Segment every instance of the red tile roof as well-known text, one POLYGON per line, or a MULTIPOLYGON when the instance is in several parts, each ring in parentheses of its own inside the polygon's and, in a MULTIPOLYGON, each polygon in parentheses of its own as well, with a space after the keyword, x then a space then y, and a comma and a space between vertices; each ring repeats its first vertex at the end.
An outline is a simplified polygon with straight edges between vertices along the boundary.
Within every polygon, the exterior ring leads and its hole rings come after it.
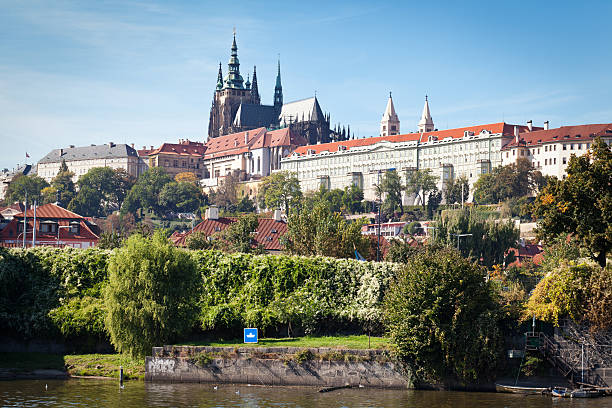
MULTIPOLYGON (((48 203, 50 204, 45 204, 36 208, 36 214, 37 218, 45 218, 68 219, 82 219, 83 217, 75 213, 65 209, 52 203, 48 203)), ((26 211, 26 215, 28 218, 33 217, 34 213, 33 208, 28 208, 26 211)), ((21 212, 21 213, 15 215, 16 218, 23 218, 25 213, 21 212)))
MULTIPOLYGON (((276 221, 271 218, 259 218, 259 222, 258 227, 255 233, 254 239, 256 243, 262 245, 266 251, 279 251, 283 249, 279 239, 287 233, 287 224, 283 221, 276 221)), ((231 217, 221 217, 215 220, 206 219, 194 227, 193 232, 198 231, 202 232, 207 236, 211 236, 226 229, 228 226, 237 221, 237 218, 231 217)), ((188 231, 185 233, 178 233, 172 234, 171 239, 174 244, 180 246, 184 246, 187 238, 192 232, 188 231)))
MULTIPOLYGON (((473 126, 421 133, 411 133, 399 135, 374 137, 321 144, 302 146, 297 148, 294 153, 301 155, 306 154, 310 149, 316 154, 326 151, 333 152, 337 151, 339 146, 345 146, 347 151, 355 147, 372 145, 384 141, 396 143, 402 142, 417 141, 423 143, 428 141, 429 136, 435 136, 440 141, 450 137, 454 139, 459 139, 464 137, 466 131, 471 132, 475 135, 479 134, 481 131, 486 130, 494 134, 503 134, 511 137, 514 133, 514 125, 499 122, 497 123, 473 126)), ((528 131, 527 126, 517 125, 520 133, 528 131)))
POLYGON ((517 259, 508 266, 521 266, 525 261, 530 260, 536 265, 540 264, 542 260, 542 254, 543 250, 541 245, 533 244, 527 244, 523 245, 519 245, 518 248, 509 248, 508 253, 512 252, 517 259))
POLYGON ((247 131, 235 133, 209 139, 206 144, 206 148, 207 148, 205 156, 207 158, 217 157, 242 153, 248 151, 248 147, 254 143, 255 141, 266 133, 266 128, 263 127, 247 131), (245 142, 245 137, 248 132, 247 144, 245 142))
POLYGON ((148 151, 148 155, 153 155, 161 153, 166 154, 172 154, 184 156, 203 156, 206 150, 205 144, 201 142, 195 142, 187 140, 178 143, 164 143, 158 148, 152 151, 148 151))
POLYGON ((566 141, 580 141, 591 140, 598 136, 607 136, 612 137, 612 123, 606 124, 591 124, 572 126, 567 126, 546 130, 535 130, 531 132, 522 133, 518 145, 514 139, 504 147, 504 149, 515 148, 518 146, 539 146, 544 143, 566 141))

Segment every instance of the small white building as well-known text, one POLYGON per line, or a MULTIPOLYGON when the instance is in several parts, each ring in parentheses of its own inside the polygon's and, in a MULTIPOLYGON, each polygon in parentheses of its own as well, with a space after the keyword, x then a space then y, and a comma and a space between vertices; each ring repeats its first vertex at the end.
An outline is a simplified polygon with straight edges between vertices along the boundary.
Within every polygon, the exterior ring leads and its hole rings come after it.
MULTIPOLYGON (((587 152, 596 137, 601 137, 609 146, 612 140, 612 123, 604 124, 591 124, 572 126, 565 126, 552 129, 548 129, 548 122, 545 122, 544 130, 534 130, 530 132, 516 133, 514 139, 502 148, 502 165, 511 164, 521 158, 529 160, 535 168, 545 176, 553 176, 559 178, 565 177, 567 165, 571 155, 581 156, 587 152)), ((531 126, 530 121, 527 126, 531 126)))

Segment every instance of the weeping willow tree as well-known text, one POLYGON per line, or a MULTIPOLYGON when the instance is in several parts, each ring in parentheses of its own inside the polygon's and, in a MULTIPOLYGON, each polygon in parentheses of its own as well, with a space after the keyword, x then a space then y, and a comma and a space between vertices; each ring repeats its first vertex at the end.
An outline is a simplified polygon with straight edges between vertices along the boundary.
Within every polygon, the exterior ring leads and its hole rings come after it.
POLYGON ((130 237, 121 248, 115 250, 110 259, 108 268, 109 282, 105 290, 105 304, 107 309, 106 324, 112 343, 119 352, 140 358, 150 352, 152 346, 166 344, 185 334, 191 328, 198 315, 197 299, 201 285, 201 279, 195 264, 188 253, 172 246, 160 231, 150 237, 144 237, 137 234, 130 237))
POLYGON ((514 254, 508 250, 515 247, 519 238, 519 231, 511 220, 504 221, 491 218, 490 214, 471 208, 444 211, 437 219, 434 235, 434 241, 440 244, 452 246, 458 249, 463 257, 470 257, 478 261, 482 265, 490 269, 495 265, 508 265, 514 261, 514 254))

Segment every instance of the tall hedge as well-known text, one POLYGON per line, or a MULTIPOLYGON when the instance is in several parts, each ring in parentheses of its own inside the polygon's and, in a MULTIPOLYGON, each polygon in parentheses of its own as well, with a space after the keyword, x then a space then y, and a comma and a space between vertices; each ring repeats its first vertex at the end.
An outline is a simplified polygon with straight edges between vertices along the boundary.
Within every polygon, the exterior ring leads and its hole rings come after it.
POLYGON ((307 333, 324 333, 346 328, 364 327, 380 321, 381 305, 384 293, 396 271, 397 264, 368 262, 322 257, 310 257, 275 255, 228 254, 213 250, 205 251, 194 251, 192 255, 201 271, 203 283, 201 318, 202 328, 206 330, 234 330, 247 326, 257 327, 266 330, 286 329, 290 334, 292 330, 307 333))
MULTIPOLYGON (((257 326, 269 334, 330 333, 338 330, 380 329, 381 302, 385 292, 396 272, 397 264, 365 262, 333 258, 272 255, 229 254, 213 250, 189 252, 201 276, 201 282, 198 286, 200 301, 199 323, 194 328, 225 335, 240 335, 242 326, 257 326)), ((25 339, 38 337, 71 339, 76 337, 109 338, 104 321, 106 314, 102 291, 108 283, 107 269, 110 255, 118 250, 33 248, 25 250, 17 249, 0 249, 0 331, 25 339)))

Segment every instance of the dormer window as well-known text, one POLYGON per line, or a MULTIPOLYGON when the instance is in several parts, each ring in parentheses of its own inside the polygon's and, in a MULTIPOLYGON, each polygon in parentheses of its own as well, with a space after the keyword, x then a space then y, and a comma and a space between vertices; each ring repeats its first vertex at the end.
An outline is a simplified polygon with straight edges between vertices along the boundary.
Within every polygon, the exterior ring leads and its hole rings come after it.
POLYGON ((73 234, 79 234, 80 230, 80 223, 77 221, 71 221, 70 224, 70 232, 73 234))

